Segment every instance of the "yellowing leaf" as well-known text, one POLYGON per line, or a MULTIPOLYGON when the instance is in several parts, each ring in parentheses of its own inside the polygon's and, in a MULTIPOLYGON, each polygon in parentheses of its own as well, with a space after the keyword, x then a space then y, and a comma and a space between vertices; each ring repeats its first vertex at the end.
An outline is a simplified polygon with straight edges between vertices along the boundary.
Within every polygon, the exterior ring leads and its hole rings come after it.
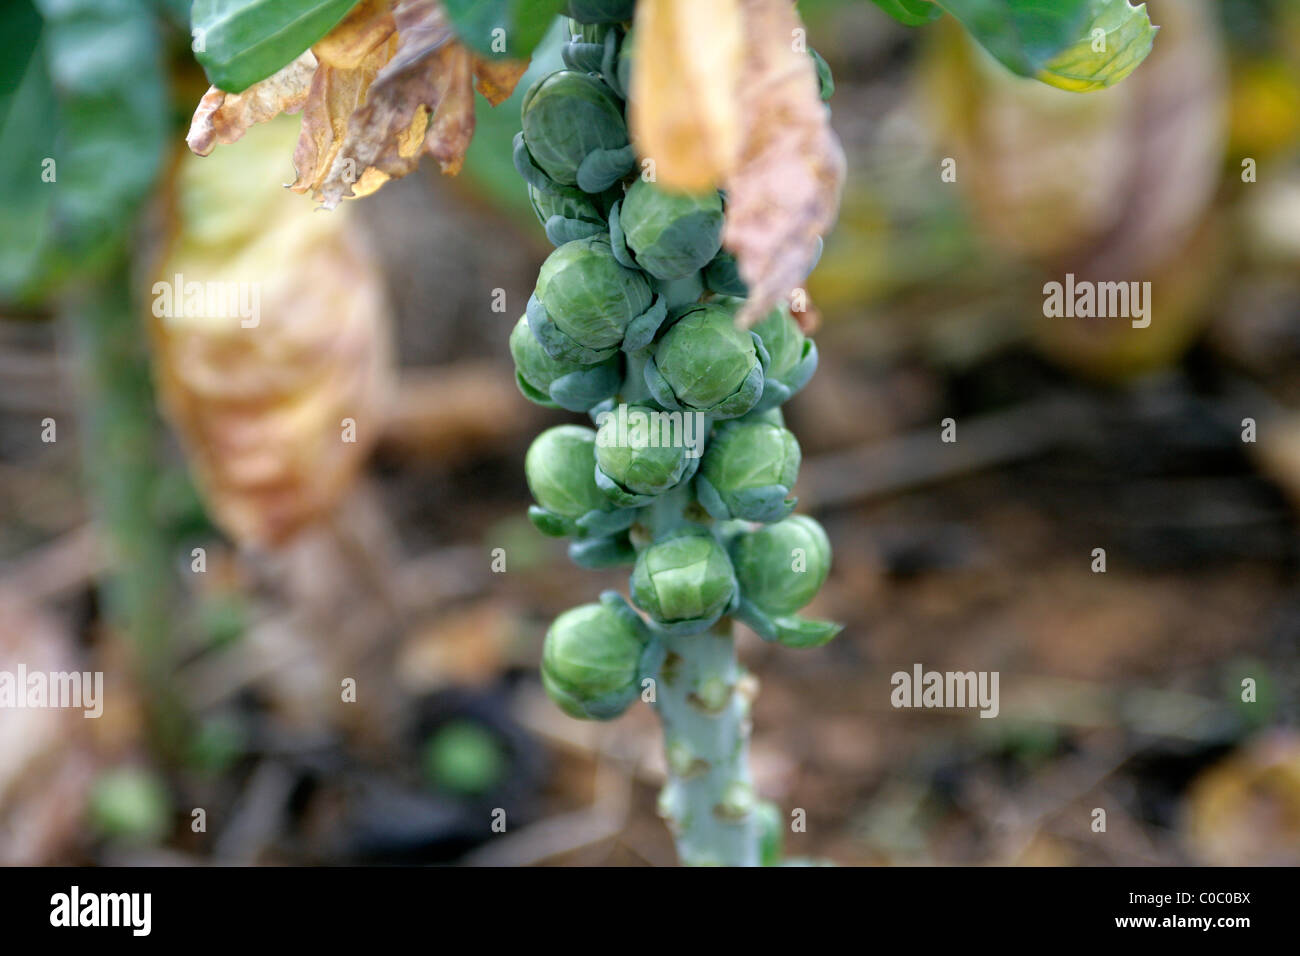
POLYGON ((1158 27, 1152 25, 1147 14, 1145 3, 1133 8, 1127 0, 1093 0, 1091 22, 1086 36, 1053 57, 1036 77, 1044 83, 1070 92, 1089 92, 1107 88, 1127 77, 1150 53, 1158 27))
POLYGON ((330 511, 351 486, 379 433, 391 385, 387 311, 381 270, 357 237, 347 209, 325 217, 280 186, 294 129, 287 119, 252 128, 239 148, 202 159, 186 156, 176 175, 178 228, 156 270, 152 324, 155 376, 167 416, 178 431, 191 468, 216 522, 239 543, 277 545, 330 511), (347 419, 355 423, 354 437, 345 430, 347 419))
POLYGON ((806 52, 795 49, 791 39, 801 25, 793 6, 785 0, 742 0, 745 57, 737 91, 742 128, 742 150, 736 167, 726 176, 727 208, 724 243, 736 256, 741 275, 749 287, 749 297, 738 318, 742 325, 752 325, 802 282, 817 254, 820 236, 831 228, 837 213, 845 172, 845 159, 819 94, 815 65, 806 52))
POLYGON ((658 183, 665 188, 697 192, 716 186, 733 169, 740 152, 742 129, 737 92, 744 52, 740 0, 642 0, 637 4, 635 23, 635 53, 631 85, 635 92, 630 102, 631 133, 640 155, 654 161, 658 183))
POLYGON ((370 59, 374 51, 383 47, 396 32, 396 24, 388 0, 363 0, 347 14, 339 24, 311 48, 321 64, 340 69, 357 69, 363 67, 370 59))

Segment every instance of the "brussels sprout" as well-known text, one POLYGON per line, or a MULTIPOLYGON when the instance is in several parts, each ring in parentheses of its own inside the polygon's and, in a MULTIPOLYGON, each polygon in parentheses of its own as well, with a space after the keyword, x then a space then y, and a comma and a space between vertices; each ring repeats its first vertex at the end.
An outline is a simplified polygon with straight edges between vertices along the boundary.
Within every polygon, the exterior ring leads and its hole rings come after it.
POLYGON ((569 37, 562 46, 561 57, 566 67, 577 72, 590 73, 599 73, 604 56, 606 39, 612 36, 616 37, 616 31, 603 24, 582 24, 569 18, 566 22, 569 37))
POLYGON ((614 258, 608 241, 598 236, 566 243, 552 252, 540 269, 536 289, 527 306, 528 323, 548 356, 585 365, 605 361, 622 349, 631 351, 645 346, 655 335, 667 312, 662 299, 654 295, 644 274, 620 265, 614 258))
POLYGON ((553 536, 588 534, 597 535, 610 534, 628 527, 636 514, 630 510, 614 512, 607 498, 596 487, 594 478, 595 458, 595 431, 575 424, 552 427, 537 436, 525 456, 525 473, 528 486, 539 505, 529 508, 530 519, 543 533, 553 536))
POLYGON ((545 638, 542 656, 541 677, 546 692, 561 709, 575 718, 605 720, 614 718, 626 710, 639 693, 643 657, 649 638, 641 621, 615 592, 605 592, 598 603, 582 605, 564 612, 554 621, 545 638))
POLYGON ((612 357, 600 363, 587 366, 550 358, 529 328, 526 317, 521 317, 511 333, 509 346, 516 365, 516 381, 523 396, 540 405, 578 412, 586 411, 615 394, 621 382, 621 376, 618 357, 612 357))
POLYGON ((554 191, 545 191, 529 184, 528 193, 530 204, 539 221, 544 227, 548 240, 557 247, 567 242, 607 233, 608 225, 594 197, 579 190, 556 186, 554 191))
POLYGON ((590 193, 601 193, 629 173, 635 165, 635 152, 629 141, 620 100, 610 87, 595 75, 562 69, 540 79, 525 93, 522 110, 522 131, 516 138, 514 158, 516 167, 526 181, 542 190, 553 190, 556 185, 579 188, 590 193))
POLYGON ((783 404, 804 387, 816 370, 818 362, 818 354, 815 344, 804 335, 797 322, 783 306, 775 309, 753 327, 768 354, 769 362, 765 372, 764 392, 755 408, 761 411, 783 404))
POLYGON ((601 24, 582 24, 569 19, 569 38, 561 48, 561 58, 569 69, 584 73, 599 74, 617 95, 623 96, 623 87, 619 84, 618 72, 621 30, 616 26, 601 24))
POLYGON ((682 528, 652 544, 639 554, 629 582, 634 603, 649 615, 660 629, 672 634, 692 634, 705 630, 717 621, 733 603, 736 595, 736 579, 726 552, 710 532, 696 528, 682 528))
POLYGON ((642 505, 691 478, 701 460, 688 443, 691 437, 686 435, 682 413, 668 413, 645 406, 619 405, 618 410, 605 413, 596 435, 596 485, 613 501, 621 506, 642 505))
POLYGON ((721 250, 704 269, 704 280, 708 288, 718 294, 728 296, 747 297, 749 288, 740 276, 735 257, 729 252, 721 250))
POLYGON ((772 614, 787 614, 799 610, 811 601, 826 579, 830 565, 831 551, 828 538, 818 522, 806 515, 796 515, 739 536, 733 541, 730 549, 737 575, 745 597, 772 614))
POLYGON ((569 0, 567 13, 570 18, 581 23, 592 24, 604 24, 630 21, 633 17, 636 0, 569 0))
POLYGON ((705 412, 717 418, 733 418, 745 414, 758 402, 762 394, 767 355, 760 339, 753 332, 736 328, 732 309, 712 302, 689 307, 660 339, 645 366, 644 376, 647 387, 656 401, 668 408, 705 412))
POLYGON ((831 555, 829 540, 820 525, 808 516, 796 515, 735 537, 729 547, 741 593, 737 615, 763 637, 794 647, 819 646, 839 632, 841 626, 828 622, 802 619, 792 614, 812 600, 824 582, 829 571, 831 555))
POLYGON ((697 497, 710 515, 719 520, 740 519, 773 523, 789 515, 797 500, 788 496, 797 478, 801 457, 800 449, 794 435, 785 428, 760 421, 745 421, 721 425, 708 447, 696 484, 697 497))
POLYGON ((669 193, 639 178, 630 187, 622 201, 611 210, 609 226, 614 252, 626 266, 637 265, 656 278, 668 280, 684 278, 706 266, 720 249, 723 220, 722 201, 716 189, 704 194, 669 193))

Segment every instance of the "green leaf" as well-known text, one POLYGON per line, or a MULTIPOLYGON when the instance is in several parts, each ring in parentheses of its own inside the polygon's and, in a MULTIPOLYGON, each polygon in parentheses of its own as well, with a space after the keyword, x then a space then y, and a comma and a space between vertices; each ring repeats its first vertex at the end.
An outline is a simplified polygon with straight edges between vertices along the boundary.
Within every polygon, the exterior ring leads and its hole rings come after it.
POLYGON ((954 16, 979 44, 1007 68, 1021 76, 1035 77, 1055 55, 1086 35, 1090 0, 937 0, 938 5, 954 16))
POLYGON ((32 38, 27 66, 0 119, 0 298, 28 298, 39 294, 52 283, 96 269, 121 246, 132 224, 134 211, 153 186, 160 169, 167 123, 168 92, 162 61, 162 48, 152 7, 147 0, 37 0, 43 17, 39 39, 32 38))
POLYGON ((49 242, 50 211, 56 191, 55 184, 42 181, 43 164, 53 153, 54 134, 49 120, 57 108, 41 44, 34 45, 20 81, 12 94, 6 96, 4 114, 0 122, 0 299, 15 299, 35 281, 41 256, 49 242))
POLYGON ((7 10, 5 30, 0 32, 0 125, 3 124, 31 60, 36 56, 39 35, 42 24, 41 17, 29 0, 14 0, 7 10))
POLYGON ((444 0, 443 5, 461 42, 478 54, 493 58, 526 59, 545 35, 564 5, 564 0, 444 0))
POLYGON ((872 0, 876 5, 902 23, 909 26, 918 26, 932 21, 943 15, 943 9, 928 0, 872 0))
POLYGON ((1093 0, 1091 21, 1083 38, 1051 59, 1036 77, 1043 82, 1071 92, 1090 92, 1111 86, 1128 76, 1150 53, 1158 27, 1151 26, 1145 3, 1133 8, 1127 0, 1093 0))
POLYGON ((1013 72, 1066 90, 1085 92, 1110 86, 1127 76, 1149 54, 1156 29, 1149 23, 1144 4, 1135 8, 1126 0, 934 0, 939 6, 951 13, 988 52, 1013 72))
POLYGON ((195 45, 203 48, 195 53, 211 84, 227 92, 236 93, 273 74, 296 58, 329 32, 355 4, 357 0, 194 0, 191 17, 195 45))

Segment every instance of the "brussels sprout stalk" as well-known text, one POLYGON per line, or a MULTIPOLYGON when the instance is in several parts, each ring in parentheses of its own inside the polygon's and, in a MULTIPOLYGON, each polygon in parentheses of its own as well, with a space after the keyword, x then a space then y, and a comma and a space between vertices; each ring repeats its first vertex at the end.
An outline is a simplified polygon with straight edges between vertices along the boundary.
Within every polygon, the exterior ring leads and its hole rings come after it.
MULTIPOLYGON (((650 657, 659 663, 654 673, 644 675, 655 680, 655 707, 663 727, 668 778, 659 798, 658 811, 674 835, 680 861, 688 865, 755 866, 760 865, 760 830, 748 757, 751 707, 758 684, 740 665, 735 650, 730 617, 723 617, 704 633, 658 636, 663 652, 650 657)), ((650 509, 648 537, 655 540, 687 523, 686 512, 693 504, 685 488, 663 495, 650 509)))
POLYGON ((514 157, 538 219, 556 248, 543 264, 524 318, 516 323, 510 342, 520 392, 536 404, 588 413, 593 425, 556 425, 537 436, 525 457, 525 476, 536 503, 528 513, 540 532, 570 539, 569 557, 583 567, 631 566, 627 599, 613 590, 555 617, 542 646, 541 683, 554 703, 576 719, 613 720, 640 698, 653 703, 664 729, 667 775, 658 808, 675 837, 681 862, 693 865, 777 865, 781 856, 781 813, 756 795, 748 764, 750 715, 758 685, 739 665, 732 636, 732 620, 742 620, 764 639, 793 648, 815 647, 832 638, 840 626, 801 616, 830 571, 830 541, 813 518, 791 514, 801 453, 778 407, 802 388, 817 367, 817 352, 786 308, 777 308, 751 330, 735 325, 745 291, 728 253, 719 252, 726 204, 717 190, 693 196, 667 193, 635 175, 624 115, 630 38, 617 15, 632 8, 626 0, 574 1, 565 69, 539 79, 525 97, 514 157))
POLYGON ((656 680, 656 707, 663 725, 669 778, 659 797, 659 812, 674 834, 681 863, 692 865, 757 866, 760 862, 760 831, 756 800, 748 763, 750 710, 757 683, 738 665, 729 618, 724 618, 703 634, 662 637, 665 652, 656 680))

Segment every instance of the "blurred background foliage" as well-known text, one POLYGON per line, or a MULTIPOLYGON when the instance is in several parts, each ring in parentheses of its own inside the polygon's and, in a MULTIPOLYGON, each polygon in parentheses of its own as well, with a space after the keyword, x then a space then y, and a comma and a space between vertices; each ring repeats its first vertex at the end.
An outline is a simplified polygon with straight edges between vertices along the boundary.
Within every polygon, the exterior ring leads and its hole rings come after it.
MULTIPOLYGON (((478 100, 478 130, 461 177, 422 171, 328 215, 286 190, 295 119, 281 118, 201 161, 184 150, 185 124, 207 84, 191 53, 184 0, 42 0, 9 5, 0 67, 0 670, 81 669, 105 673, 105 717, 56 710, 0 711, 0 860, 7 862, 264 862, 671 863, 672 851, 653 810, 661 760, 651 715, 637 710, 610 726, 579 725, 546 707, 534 671, 546 622, 578 596, 626 583, 573 569, 524 519, 523 449, 547 416, 516 395, 505 343, 547 248, 509 158, 521 97, 535 76, 558 67, 558 25, 543 40, 513 98, 493 109, 478 100), (150 315, 151 283, 178 271, 199 280, 264 282, 262 327, 256 339, 150 315), (340 452, 333 423, 354 416, 361 437, 340 452), (507 808, 508 835, 490 832, 495 807, 507 808), (33 179, 50 158, 56 180, 33 179)), ((808 812, 808 832, 787 835, 788 852, 852 863, 1300 863, 1300 607, 1296 517, 1300 479, 1300 8, 1285 0, 1149 0, 1160 33, 1149 61, 1117 88, 1077 97, 1007 73, 948 18, 909 30, 864 0, 804 0, 809 38, 836 74, 833 120, 850 162, 841 217, 808 288, 821 316, 822 372, 788 410, 806 453, 797 493, 831 533, 837 564, 814 612, 850 625, 821 655, 795 657, 746 636, 741 654, 764 681, 755 721, 755 771, 763 794, 808 812), (889 676, 918 662, 929 668, 1001 672, 1002 716, 891 710, 889 676), (1043 317, 1043 284, 1065 275, 1152 283, 1153 323, 1043 317), (957 420, 956 444, 937 441, 945 417, 957 420), (1093 807, 1107 808, 1108 832, 1091 832, 1093 807), (1106 548, 1107 572, 1089 571, 1096 547, 1106 548)))

